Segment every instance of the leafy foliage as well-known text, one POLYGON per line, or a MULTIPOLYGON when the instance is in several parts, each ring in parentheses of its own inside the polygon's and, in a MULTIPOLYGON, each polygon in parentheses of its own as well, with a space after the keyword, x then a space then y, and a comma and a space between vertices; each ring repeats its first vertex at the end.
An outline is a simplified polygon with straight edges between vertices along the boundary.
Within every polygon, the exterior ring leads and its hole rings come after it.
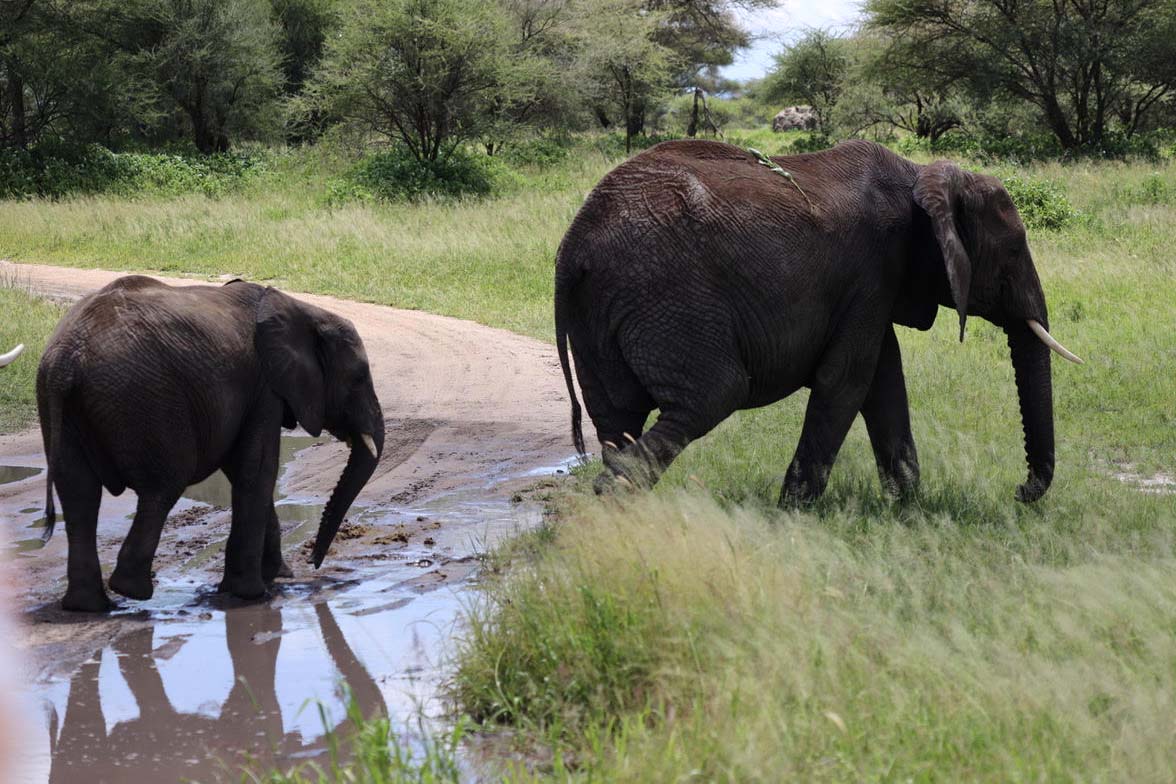
POLYGON ((812 30, 777 56, 775 68, 765 81, 766 94, 772 99, 788 102, 797 102, 810 105, 817 119, 817 129, 826 136, 831 130, 831 113, 842 93, 850 66, 849 45, 844 39, 823 30, 812 30))
POLYGON ((434 162, 449 155, 456 146, 491 129, 494 113, 490 110, 496 101, 511 101, 529 86, 520 76, 520 65, 510 57, 504 19, 494 5, 474 0, 357 0, 345 10, 338 35, 329 42, 323 62, 309 88, 309 105, 402 145, 416 159, 434 162))
POLYGON ((57 198, 79 194, 109 193, 132 197, 142 194, 169 195, 196 193, 214 197, 223 195, 240 187, 251 177, 265 168, 263 159, 256 156, 225 153, 207 156, 152 153, 113 153, 97 144, 80 148, 0 149, 0 198, 23 198, 34 197, 57 198))
POLYGON ((387 152, 370 155, 357 164, 341 179, 330 182, 328 199, 332 204, 351 200, 368 201, 378 200, 389 201, 488 195, 494 190, 496 182, 502 175, 501 168, 492 158, 470 153, 461 148, 454 149, 448 156, 431 160, 418 158, 403 147, 398 146, 387 152))
POLYGON ((1063 228, 1078 217, 1078 213, 1068 200, 1063 189, 1055 183, 1022 175, 1002 176, 1002 182, 1016 206, 1025 226, 1030 229, 1057 230, 1063 228))
POLYGON ((997 0, 946 0, 939 2, 896 0, 872 0, 866 5, 871 25, 892 38, 901 68, 925 75, 926 80, 965 84, 974 103, 1009 99, 1034 106, 1040 122, 1066 150, 1088 149, 1101 150, 1115 121, 1127 137, 1146 128, 1149 116, 1158 110, 1164 97, 1176 89, 1176 62, 1172 48, 1176 33, 1176 7, 1168 0, 1109 0, 1095 3, 1036 0, 1011 4, 997 0))

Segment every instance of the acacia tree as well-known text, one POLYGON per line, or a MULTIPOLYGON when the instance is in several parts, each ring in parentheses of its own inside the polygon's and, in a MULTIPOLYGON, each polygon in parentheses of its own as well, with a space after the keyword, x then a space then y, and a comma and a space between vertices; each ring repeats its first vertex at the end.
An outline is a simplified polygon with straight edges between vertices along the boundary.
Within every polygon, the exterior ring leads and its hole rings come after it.
POLYGON ((1066 150, 1103 147, 1110 121, 1118 115, 1126 134, 1134 133, 1159 102, 1176 88, 1176 4, 1168 0, 870 0, 866 5, 871 25, 902 41, 909 56, 907 65, 928 74, 965 79, 976 96, 999 90, 1036 107, 1042 120, 1066 150))
POLYGON ((508 88, 493 95, 490 104, 491 122, 483 137, 486 150, 491 155, 522 128, 565 128, 575 126, 582 111, 583 89, 576 79, 574 25, 577 14, 576 0, 496 0, 504 18, 504 28, 508 37, 508 55, 513 66, 508 88))
POLYGON ((812 107, 818 130, 823 134, 828 134, 831 128, 831 116, 844 88, 850 65, 847 40, 825 30, 815 29, 807 32, 800 40, 784 49, 776 58, 776 67, 766 77, 762 88, 766 96, 773 100, 804 103, 812 107))
POLYGON ((121 37, 128 67, 143 78, 136 91, 144 107, 154 103, 162 119, 169 115, 173 107, 182 111, 196 148, 203 154, 229 151, 234 136, 266 137, 278 128, 277 102, 282 84, 277 27, 272 20, 267 0, 139 0, 126 11, 121 37))
POLYGON ((493 101, 515 101, 526 86, 511 58, 504 16, 497 5, 476 0, 358 0, 344 10, 337 36, 329 41, 322 64, 308 87, 310 103, 365 130, 401 143, 420 161, 444 158, 462 141, 477 137, 497 122, 493 101))
POLYGON ((631 152, 633 138, 643 132, 647 108, 655 94, 667 87, 675 62, 674 53, 656 40, 655 33, 664 20, 663 14, 649 11, 643 0, 597 0, 587 7, 582 7, 576 30, 579 68, 599 118, 607 118, 607 112, 616 112, 624 121, 626 152, 631 152))
POLYGON ((871 124, 883 124, 907 131, 917 137, 936 141, 950 131, 963 126, 966 107, 961 95, 961 78, 959 74, 930 72, 916 65, 923 53, 912 51, 908 42, 869 32, 862 32, 850 39, 853 54, 846 94, 842 98, 842 110, 838 112, 858 131, 871 124))

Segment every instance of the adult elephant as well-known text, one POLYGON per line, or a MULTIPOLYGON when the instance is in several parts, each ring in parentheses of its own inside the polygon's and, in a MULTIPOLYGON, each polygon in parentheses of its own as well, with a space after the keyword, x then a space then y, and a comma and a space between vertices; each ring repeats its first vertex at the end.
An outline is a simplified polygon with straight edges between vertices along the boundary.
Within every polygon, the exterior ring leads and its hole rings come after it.
POLYGON ((96 526, 102 487, 116 496, 129 486, 138 494, 137 510, 110 580, 110 588, 128 598, 145 599, 152 596, 151 566, 164 521, 185 488, 221 468, 232 484, 232 519, 220 589, 246 599, 264 596, 266 581, 293 574, 283 560, 273 494, 277 477, 280 429, 298 424, 315 437, 324 430, 352 444, 349 459, 323 513, 313 552, 313 564, 319 567, 348 508, 373 472, 384 443, 384 421, 361 340, 349 321, 269 288, 238 281, 221 286, 172 287, 143 276, 127 276, 82 299, 64 317, 48 343, 37 373, 37 397, 48 470, 46 539, 52 534, 55 518, 52 493, 55 486, 64 512, 69 543, 68 584, 62 607, 69 610, 102 611, 112 607, 103 588, 96 547, 96 526))
POLYGON ((1038 500, 1050 486, 1054 471, 1054 438, 1049 347, 1077 360, 1049 336, 1046 303, 1016 208, 998 179, 961 170, 946 160, 919 166, 874 143, 853 140, 823 152, 771 159, 720 142, 665 142, 616 167, 591 192, 560 245, 556 264, 555 313, 558 349, 572 402, 573 438, 583 453, 580 413, 568 360, 568 339, 588 413, 596 428, 606 469, 595 481, 598 493, 620 480, 650 485, 690 441, 701 437, 735 410, 771 404, 805 385, 811 392, 798 447, 784 479, 781 505, 807 502, 823 494, 834 459, 857 413, 864 416, 883 485, 900 495, 914 490, 920 478, 895 324, 929 330, 941 305, 958 310, 961 341, 967 315, 978 315, 1005 329, 1015 372, 1029 472, 1015 496, 1024 502, 1038 500), (650 431, 640 434, 647 416, 656 407, 661 413, 650 431))

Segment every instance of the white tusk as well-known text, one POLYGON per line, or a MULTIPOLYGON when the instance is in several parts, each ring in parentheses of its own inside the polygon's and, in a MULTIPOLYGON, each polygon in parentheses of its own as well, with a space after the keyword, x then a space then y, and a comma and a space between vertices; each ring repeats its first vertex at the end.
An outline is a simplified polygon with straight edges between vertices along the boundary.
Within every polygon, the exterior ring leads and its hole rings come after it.
POLYGON ((372 436, 364 432, 361 436, 361 438, 364 444, 370 452, 374 459, 379 459, 379 454, 376 445, 372 436))
POLYGON ((24 344, 18 344, 14 349, 0 356, 0 367, 6 366, 15 360, 24 351, 24 344))
POLYGON ((1083 360, 1068 350, 1049 334, 1047 330, 1036 320, 1028 319, 1028 325, 1037 337, 1049 348, 1064 358, 1076 364, 1084 364, 1083 360))

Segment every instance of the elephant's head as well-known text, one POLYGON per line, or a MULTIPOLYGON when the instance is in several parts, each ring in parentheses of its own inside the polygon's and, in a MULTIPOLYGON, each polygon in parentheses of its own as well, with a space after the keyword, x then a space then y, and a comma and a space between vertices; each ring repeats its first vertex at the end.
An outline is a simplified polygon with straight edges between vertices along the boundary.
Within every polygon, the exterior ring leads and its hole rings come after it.
POLYGON ((923 167, 914 186, 914 201, 926 212, 945 271, 951 302, 942 302, 958 310, 962 341, 967 315, 978 315, 1005 329, 1011 352, 1024 431, 1028 478, 1017 490, 1017 499, 1027 502, 1038 500, 1049 488, 1054 472, 1054 442, 1050 356, 1051 348, 1070 361, 1082 362, 1049 335, 1046 301, 1028 247, 1025 228, 1008 193, 997 178, 967 172, 949 162, 941 161, 923 167))
POLYGON ((292 427, 296 422, 314 437, 325 430, 351 446, 348 462, 324 510, 312 556, 316 569, 321 563, 350 506, 374 471, 384 444, 385 431, 382 410, 375 393, 368 360, 361 340, 352 323, 327 311, 293 299, 272 288, 266 288, 257 307, 255 344, 268 385, 286 404, 285 426, 292 427))
POLYGON ((8 352, 0 355, 0 367, 3 367, 11 363, 20 356, 24 349, 24 344, 18 344, 17 346, 8 352))

